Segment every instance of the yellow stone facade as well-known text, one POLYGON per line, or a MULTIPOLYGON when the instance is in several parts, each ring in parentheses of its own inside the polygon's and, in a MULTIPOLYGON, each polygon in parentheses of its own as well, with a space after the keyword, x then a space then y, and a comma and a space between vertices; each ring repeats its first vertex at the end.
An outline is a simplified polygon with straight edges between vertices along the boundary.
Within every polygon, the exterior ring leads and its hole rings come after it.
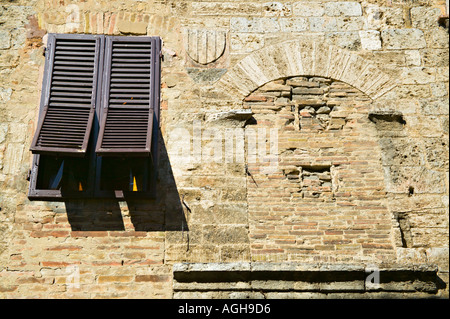
POLYGON ((423 297, 448 297, 448 140, 448 62, 448 9, 444 0, 280 1, 100 0, 0 0, 0 298, 242 298, 307 298, 324 296, 310 284, 310 293, 295 293, 301 282, 277 294, 280 289, 261 282, 241 286, 205 285, 202 294, 182 274, 210 271, 250 271, 270 273, 280 269, 292 271, 327 270, 364 272, 368 265, 386 269, 402 267, 425 273, 435 271, 439 283, 433 288, 383 288, 373 296, 368 289, 342 285, 335 289, 337 296, 382 298, 391 294, 408 298, 418 291, 423 297), (29 149, 37 123, 47 33, 99 34, 125 36, 159 36, 163 40, 161 70, 161 114, 158 198, 135 201, 105 200, 30 201, 27 197, 32 155, 29 149))

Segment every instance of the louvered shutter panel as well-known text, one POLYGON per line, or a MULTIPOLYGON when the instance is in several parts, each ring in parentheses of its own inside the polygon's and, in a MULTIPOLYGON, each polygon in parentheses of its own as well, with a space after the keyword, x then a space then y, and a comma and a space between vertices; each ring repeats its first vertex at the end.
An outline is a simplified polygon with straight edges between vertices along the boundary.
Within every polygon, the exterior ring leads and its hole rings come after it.
POLYGON ((160 56, 161 40, 156 37, 108 37, 106 42, 105 61, 105 68, 102 97, 102 116, 99 137, 97 141, 96 154, 104 156, 149 156, 151 152, 153 126, 159 117, 159 98, 160 56))
POLYGON ((30 149, 33 153, 42 154, 53 154, 75 156, 83 156, 86 152, 94 116, 97 87, 97 77, 100 54, 102 50, 103 36, 77 35, 64 35, 50 34, 48 39, 45 81, 43 85, 40 117, 35 135, 30 149))

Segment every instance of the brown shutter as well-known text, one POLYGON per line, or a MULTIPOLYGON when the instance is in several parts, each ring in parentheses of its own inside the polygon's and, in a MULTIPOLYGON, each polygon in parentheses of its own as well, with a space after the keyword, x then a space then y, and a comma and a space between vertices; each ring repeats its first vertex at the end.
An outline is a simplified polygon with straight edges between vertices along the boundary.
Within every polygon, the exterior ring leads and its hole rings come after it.
POLYGON ((160 67, 159 63, 161 44, 160 39, 156 37, 108 37, 106 42, 105 61, 105 68, 102 97, 102 114, 99 137, 97 141, 96 154, 104 156, 149 156, 151 152, 153 124, 159 117, 159 88, 160 67))
POLYGON ((83 35, 68 35, 50 34, 48 39, 45 81, 43 85, 40 116, 37 128, 31 147, 32 153, 45 154, 53 154, 75 156, 83 156, 86 152, 94 117, 97 88, 97 76, 99 61, 103 43, 103 36, 83 35))

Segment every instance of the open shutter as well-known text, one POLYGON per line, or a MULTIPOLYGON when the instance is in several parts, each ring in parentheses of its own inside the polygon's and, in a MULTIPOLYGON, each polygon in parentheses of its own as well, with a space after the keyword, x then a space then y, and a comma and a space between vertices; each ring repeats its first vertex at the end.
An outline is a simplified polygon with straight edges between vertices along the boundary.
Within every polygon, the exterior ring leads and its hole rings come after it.
POLYGON ((30 149, 33 153, 42 154, 53 154, 73 156, 83 156, 86 152, 95 112, 95 106, 97 87, 97 76, 99 61, 103 43, 103 36, 85 35, 64 35, 50 34, 48 39, 45 81, 43 85, 40 116, 36 132, 30 149))
POLYGON ((153 126, 159 117, 160 67, 159 61, 160 57, 161 41, 158 37, 108 37, 106 42, 105 61, 105 68, 102 97, 102 114, 99 137, 97 141, 96 154, 104 156, 149 156, 151 152, 153 126))

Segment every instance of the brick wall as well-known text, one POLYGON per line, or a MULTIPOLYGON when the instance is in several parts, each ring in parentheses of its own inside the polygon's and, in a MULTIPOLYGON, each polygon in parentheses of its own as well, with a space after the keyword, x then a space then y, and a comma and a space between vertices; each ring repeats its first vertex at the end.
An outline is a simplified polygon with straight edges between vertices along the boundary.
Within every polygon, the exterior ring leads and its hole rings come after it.
POLYGON ((448 30, 437 23, 445 9, 445 1, 257 1, 204 1, 138 0, 126 1, 62 0, 0 1, 0 298, 82 297, 87 298, 173 298, 173 265, 180 262, 205 263, 282 262, 352 264, 437 264, 440 278, 448 284, 448 30), (28 149, 35 130, 40 94, 45 36, 46 32, 161 36, 164 41, 161 96, 160 193, 159 199, 137 202, 111 201, 29 202, 27 176, 32 157, 28 149), (232 159, 227 151, 233 136, 232 159))

